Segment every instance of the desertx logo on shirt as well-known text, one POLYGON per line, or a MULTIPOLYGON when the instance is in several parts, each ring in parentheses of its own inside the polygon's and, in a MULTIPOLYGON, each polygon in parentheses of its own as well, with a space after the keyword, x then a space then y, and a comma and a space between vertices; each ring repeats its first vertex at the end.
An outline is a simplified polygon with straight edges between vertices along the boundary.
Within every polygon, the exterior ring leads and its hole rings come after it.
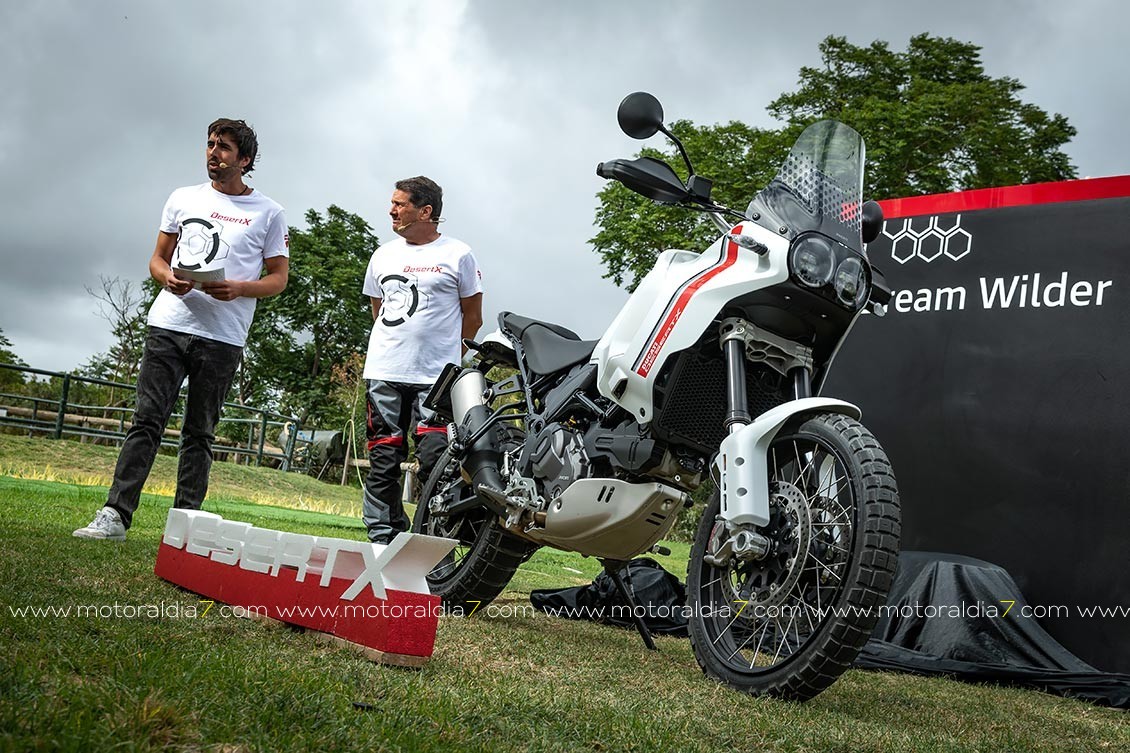
POLYGON ((426 310, 428 306, 428 296, 419 290, 417 278, 413 275, 389 274, 380 279, 380 285, 383 295, 381 307, 381 322, 386 326, 392 327, 402 325, 418 311, 426 310))
POLYGON ((226 259, 230 247, 220 238, 224 228, 221 223, 199 218, 190 218, 182 221, 180 235, 176 249, 176 265, 191 271, 216 260, 226 259))

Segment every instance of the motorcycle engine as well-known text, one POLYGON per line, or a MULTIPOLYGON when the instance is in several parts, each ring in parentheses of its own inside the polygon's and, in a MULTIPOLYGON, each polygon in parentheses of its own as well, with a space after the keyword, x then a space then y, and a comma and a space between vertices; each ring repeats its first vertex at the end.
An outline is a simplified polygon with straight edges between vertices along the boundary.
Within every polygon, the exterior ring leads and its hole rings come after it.
POLYGON ((531 448, 528 465, 533 476, 543 488, 544 497, 549 501, 561 495, 568 486, 578 479, 586 478, 591 475, 591 462, 585 451, 583 440, 579 433, 559 423, 553 423, 546 426, 527 446, 531 448))

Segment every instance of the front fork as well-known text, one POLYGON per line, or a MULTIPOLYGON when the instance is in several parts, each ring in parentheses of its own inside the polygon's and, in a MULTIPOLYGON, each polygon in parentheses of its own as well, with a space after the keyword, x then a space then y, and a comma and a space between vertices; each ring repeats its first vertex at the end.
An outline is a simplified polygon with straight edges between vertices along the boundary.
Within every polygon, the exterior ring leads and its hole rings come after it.
MULTIPOLYGON (((762 558, 768 553, 771 541, 754 529, 769 522, 767 517, 749 522, 727 524, 730 499, 758 493, 747 474, 741 473, 742 466, 747 464, 744 458, 736 456, 727 446, 733 442, 723 441, 717 462, 719 468, 721 511, 708 544, 705 558, 708 563, 717 567, 724 567, 733 558, 745 561, 762 558)), ((744 323, 736 323, 728 320, 733 326, 722 325, 721 341, 726 367, 726 416, 724 424, 731 438, 753 422, 748 407, 744 323)))
POLYGON ((860 418, 860 410, 847 402, 811 396, 811 349, 775 336, 742 319, 730 318, 723 321, 720 332, 727 373, 727 412, 725 422, 729 434, 722 442, 714 462, 719 483, 720 510, 704 559, 714 567, 723 567, 735 559, 746 561, 764 558, 769 553, 772 542, 759 531, 770 520, 768 450, 781 427, 794 416, 823 410, 860 418), (746 380, 746 358, 768 365, 792 381, 793 399, 756 417, 749 414, 746 380))

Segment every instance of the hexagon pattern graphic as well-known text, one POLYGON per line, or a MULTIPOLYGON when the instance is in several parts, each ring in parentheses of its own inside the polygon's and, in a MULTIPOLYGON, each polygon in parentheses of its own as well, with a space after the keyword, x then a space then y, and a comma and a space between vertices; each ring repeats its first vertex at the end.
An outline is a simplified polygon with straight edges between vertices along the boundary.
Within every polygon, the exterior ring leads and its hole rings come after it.
POLYGON ((916 258, 928 264, 943 256, 955 261, 967 256, 972 251, 972 235, 961 227, 961 213, 953 217, 920 217, 890 220, 884 222, 883 235, 892 240, 891 257, 900 264, 905 264, 916 258))

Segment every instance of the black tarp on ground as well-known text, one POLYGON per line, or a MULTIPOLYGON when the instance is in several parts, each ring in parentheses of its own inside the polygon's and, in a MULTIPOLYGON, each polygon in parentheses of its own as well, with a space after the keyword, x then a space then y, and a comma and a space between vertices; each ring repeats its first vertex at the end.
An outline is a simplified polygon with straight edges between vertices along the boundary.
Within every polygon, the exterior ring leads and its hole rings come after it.
MULTIPOLYGON (((862 668, 945 676, 972 682, 992 682, 1022 686, 1120 708, 1130 708, 1130 675, 1099 672, 1063 648, 1038 624, 1015 582, 1003 568, 973 558, 925 552, 903 552, 900 556, 899 571, 880 620, 854 666, 862 668)), ((649 628, 657 634, 686 636, 684 586, 652 560, 641 559, 632 561, 625 578, 649 628)), ((590 586, 531 592, 531 604, 549 614, 633 628, 631 619, 609 576, 601 574, 590 586)))
MULTIPOLYGON (((683 613, 686 600, 685 585, 650 558, 639 558, 629 562, 626 568, 621 569, 621 577, 643 613, 644 622, 653 634, 687 637, 687 620, 683 613)), ((635 625, 627 604, 618 592, 612 579, 607 573, 601 573, 590 585, 572 588, 534 590, 529 597, 532 605, 552 616, 596 622, 634 629, 635 625)))
POLYGON ((902 671, 918 674, 950 676, 967 681, 1014 684, 1121 708, 1130 708, 1130 675, 1099 672, 1065 649, 1039 625, 1019 588, 1005 569, 980 560, 954 555, 923 552, 903 552, 885 611, 854 666, 863 668, 902 671))

